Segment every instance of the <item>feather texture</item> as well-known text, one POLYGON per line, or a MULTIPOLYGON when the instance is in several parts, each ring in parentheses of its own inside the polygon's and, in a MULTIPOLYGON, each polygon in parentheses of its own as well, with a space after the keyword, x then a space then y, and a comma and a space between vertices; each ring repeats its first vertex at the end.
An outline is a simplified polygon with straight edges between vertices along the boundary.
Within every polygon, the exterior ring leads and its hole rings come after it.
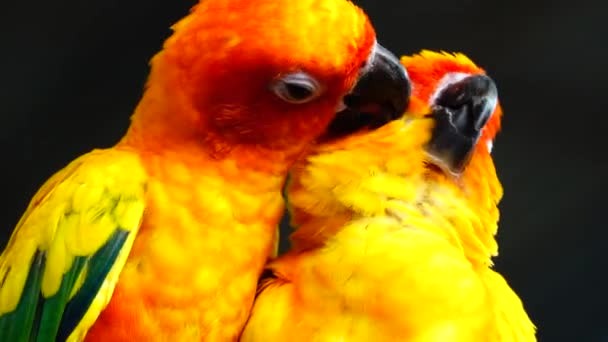
POLYGON ((75 340, 88 329, 109 301, 142 219, 144 210, 146 177, 137 156, 125 151, 97 150, 77 159, 49 180, 35 196, 12 236, 0 259, 0 333, 3 341, 36 341, 75 340))
POLYGON ((0 312, 3 326, 28 327, 52 337, 92 341, 236 341, 249 315, 259 277, 268 258, 275 253, 278 223, 285 208, 281 192, 289 167, 329 125, 341 100, 355 85, 376 41, 374 29, 363 11, 347 0, 258 1, 240 0, 203 0, 184 18, 172 27, 174 31, 151 61, 151 69, 145 91, 135 111, 127 134, 113 149, 80 158, 49 181, 32 202, 3 257, 0 275, 6 275, 0 295, 0 312), (305 73, 319 84, 318 94, 306 103, 291 103, 272 92, 272 85, 293 72, 305 73), (31 306, 43 301, 41 312, 31 306))
MULTIPOLYGON (((295 231, 292 235, 292 250, 268 264, 266 278, 262 279, 251 317, 241 338, 243 342, 270 341, 454 341, 535 342, 535 328, 524 309, 522 302, 502 277, 490 268, 498 248, 495 237, 499 215, 497 205, 502 195, 502 189, 485 142, 476 146, 470 163, 459 177, 446 174, 430 161, 425 148, 434 128, 429 98, 447 72, 482 73, 466 56, 425 52, 418 56, 401 60, 408 67, 414 86, 412 103, 404 118, 369 132, 362 132, 340 140, 321 144, 299 161, 293 169, 287 191, 295 231)), ((493 139, 500 121, 496 111, 485 132, 486 138, 493 139)))

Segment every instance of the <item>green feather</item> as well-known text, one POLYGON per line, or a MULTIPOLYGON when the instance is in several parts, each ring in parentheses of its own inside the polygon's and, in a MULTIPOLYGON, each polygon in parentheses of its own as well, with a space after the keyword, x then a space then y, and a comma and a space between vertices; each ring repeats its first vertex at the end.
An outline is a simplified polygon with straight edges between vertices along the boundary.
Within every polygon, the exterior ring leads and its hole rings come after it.
POLYGON ((0 317, 0 341, 28 342, 31 338, 30 336, 31 330, 39 309, 41 278, 46 258, 43 252, 38 251, 34 256, 32 264, 30 268, 20 302, 15 310, 0 317))
POLYGON ((63 340, 67 339, 76 327, 87 311, 94 299, 117 258, 129 234, 127 230, 117 229, 100 250, 95 253, 89 260, 89 270, 82 286, 74 297, 68 304, 65 310, 58 335, 58 339, 63 340))
POLYGON ((62 320, 64 310, 70 293, 71 293, 73 286, 84 266, 87 258, 83 257, 76 257, 70 270, 64 275, 59 291, 54 295, 45 301, 43 308, 42 316, 40 320, 38 334, 36 341, 39 342, 52 342, 56 340, 55 338, 62 320))

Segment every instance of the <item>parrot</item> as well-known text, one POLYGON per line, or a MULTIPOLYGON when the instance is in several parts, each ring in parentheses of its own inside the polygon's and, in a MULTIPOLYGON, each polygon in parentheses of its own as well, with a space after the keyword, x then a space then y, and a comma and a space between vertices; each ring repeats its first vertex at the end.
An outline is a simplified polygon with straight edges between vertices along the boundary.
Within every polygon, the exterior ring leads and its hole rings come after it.
POLYGON ((465 54, 423 50, 417 54, 400 58, 413 85, 407 111, 399 118, 387 121, 380 127, 365 127, 345 136, 326 136, 293 166, 285 192, 294 231, 290 237, 292 245, 286 253, 269 262, 260 283, 253 310, 241 338, 242 342, 265 341, 442 341, 535 341, 535 327, 526 312, 520 299, 501 275, 492 269, 492 257, 497 254, 496 232, 499 213, 497 206, 503 192, 490 154, 495 137, 500 129, 502 113, 495 82, 465 54))
POLYGON ((283 187, 290 167, 330 127, 343 127, 342 134, 350 134, 345 124, 352 115, 371 127, 387 118, 399 117, 407 107, 410 81, 398 57, 379 44, 372 23, 364 11, 348 0, 202 0, 177 22, 159 52, 152 57, 146 85, 124 136, 112 147, 95 149, 77 158, 47 180, 31 200, 0 257, 0 341, 237 341, 246 322, 255 296, 258 280, 268 259, 275 253, 279 223, 284 211, 283 187))

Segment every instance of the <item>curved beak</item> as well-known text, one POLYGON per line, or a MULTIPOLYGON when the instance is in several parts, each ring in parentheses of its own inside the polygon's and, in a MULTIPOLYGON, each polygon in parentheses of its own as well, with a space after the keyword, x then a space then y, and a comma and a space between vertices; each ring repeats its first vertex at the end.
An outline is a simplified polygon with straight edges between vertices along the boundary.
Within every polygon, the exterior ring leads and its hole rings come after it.
POLYGON ((463 172, 470 160, 476 145, 481 135, 482 130, 496 108, 498 95, 496 86, 493 80, 485 75, 473 75, 446 86, 438 95, 433 106, 433 116, 435 120, 435 125, 430 142, 427 147, 427 151, 430 156, 439 167, 453 174, 457 175, 463 172))
POLYGON ((343 106, 329 126, 327 135, 334 137, 349 134, 365 127, 376 128, 401 117, 404 113, 408 105, 411 92, 411 83, 406 70, 395 55, 380 45, 376 43, 368 63, 363 69, 352 91, 343 98, 343 106))

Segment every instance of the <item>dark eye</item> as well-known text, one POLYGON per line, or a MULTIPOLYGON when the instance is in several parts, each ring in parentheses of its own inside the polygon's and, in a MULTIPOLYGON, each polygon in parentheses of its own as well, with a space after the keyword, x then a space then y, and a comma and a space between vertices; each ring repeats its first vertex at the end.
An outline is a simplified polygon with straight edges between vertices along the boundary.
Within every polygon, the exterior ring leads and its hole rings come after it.
POLYGON ((286 75, 278 79, 273 83, 272 88, 273 91, 278 97, 287 102, 296 104, 300 104, 308 102, 314 99, 320 95, 322 91, 321 87, 318 81, 311 76, 303 72, 298 72, 286 75))

